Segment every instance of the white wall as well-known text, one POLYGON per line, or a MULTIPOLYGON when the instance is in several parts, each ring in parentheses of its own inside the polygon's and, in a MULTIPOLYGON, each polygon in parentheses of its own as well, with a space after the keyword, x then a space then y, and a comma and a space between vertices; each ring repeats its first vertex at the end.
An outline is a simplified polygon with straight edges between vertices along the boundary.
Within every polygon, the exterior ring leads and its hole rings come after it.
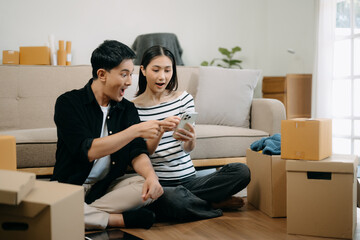
MULTIPOLYGON (((288 73, 312 73, 314 60, 315 26, 315 0, 152 0, 64 0, 60 1, 48 0, 13 0, 9 1, 4 0, 0 2, 0 50, 18 50, 19 46, 43 46, 52 32, 57 40, 72 40, 73 56, 73 64, 88 64, 92 52, 104 39, 116 39, 130 46, 138 35, 146 33, 159 32, 171 32, 176 34, 184 51, 182 57, 186 66, 199 66, 203 60, 210 60, 221 55, 217 51, 219 46, 229 48, 239 45, 243 49, 239 56, 243 61, 243 68, 258 68, 263 70, 263 75, 284 75, 288 73), (286 51, 290 47, 297 53, 291 55, 286 51)), ((260 91, 259 87, 254 95, 259 96, 260 91)))

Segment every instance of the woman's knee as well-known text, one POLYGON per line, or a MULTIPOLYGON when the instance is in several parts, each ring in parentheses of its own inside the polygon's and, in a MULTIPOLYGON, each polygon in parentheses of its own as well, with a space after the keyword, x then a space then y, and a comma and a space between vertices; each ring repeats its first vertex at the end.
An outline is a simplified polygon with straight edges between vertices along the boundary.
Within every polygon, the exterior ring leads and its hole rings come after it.
POLYGON ((221 170, 224 171, 231 173, 234 173, 238 175, 242 175, 247 176, 245 175, 250 175, 250 171, 247 165, 242 163, 230 163, 224 166, 223 166, 221 170))
POLYGON ((246 185, 250 182, 251 178, 251 174, 250 170, 246 164, 240 163, 231 163, 226 165, 225 165, 222 170, 226 171, 227 174, 231 174, 234 178, 240 180, 243 184, 246 183, 246 185))

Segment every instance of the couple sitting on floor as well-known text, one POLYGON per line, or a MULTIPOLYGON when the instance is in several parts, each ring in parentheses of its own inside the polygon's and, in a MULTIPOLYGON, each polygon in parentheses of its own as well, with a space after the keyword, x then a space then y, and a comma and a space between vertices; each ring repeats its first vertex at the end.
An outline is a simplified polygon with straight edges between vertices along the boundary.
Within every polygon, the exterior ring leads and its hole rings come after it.
POLYGON ((222 215, 222 208, 241 208, 244 203, 241 198, 231 196, 246 187, 250 180, 250 172, 246 165, 239 163, 228 164, 216 172, 198 177, 189 154, 195 147, 196 135, 194 126, 187 124, 185 129, 177 128, 182 114, 195 111, 194 101, 190 93, 176 91, 178 84, 175 59, 172 53, 164 47, 158 46, 151 47, 144 53, 141 63, 139 75, 139 89, 133 102, 123 99, 124 93, 132 82, 134 52, 127 46, 117 41, 107 40, 94 50, 91 57, 92 77, 82 89, 69 91, 61 95, 56 101, 54 118, 57 128, 58 139, 55 166, 52 180, 56 181, 84 186, 85 192, 84 216, 86 229, 113 227, 150 228, 155 221, 185 221, 217 217, 222 215), (139 175, 129 177, 124 175, 129 164, 139 175))

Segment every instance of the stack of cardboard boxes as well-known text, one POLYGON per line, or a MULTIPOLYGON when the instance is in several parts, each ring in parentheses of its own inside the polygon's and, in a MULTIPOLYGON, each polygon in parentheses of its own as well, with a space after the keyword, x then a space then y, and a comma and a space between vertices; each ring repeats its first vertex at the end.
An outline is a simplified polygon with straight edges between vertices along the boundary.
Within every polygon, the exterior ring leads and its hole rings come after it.
POLYGON ((50 51, 49 47, 45 46, 39 46, 35 47, 20 47, 20 51, 6 50, 3 51, 3 64, 12 64, 19 65, 17 64, 26 65, 50 65, 50 51))
POLYGON ((353 239, 356 222, 357 176, 357 168, 358 160, 356 155, 332 155, 332 128, 330 119, 292 119, 282 121, 281 132, 281 156, 270 156, 249 150, 247 152, 247 163, 253 176, 248 188, 248 202, 261 210, 271 217, 287 217, 287 233, 294 234, 353 239))
POLYGON ((0 239, 75 239, 84 239, 84 204, 83 200, 84 196, 83 187, 73 185, 54 182, 35 180, 35 174, 16 171, 16 161, 15 138, 11 136, 0 136, 0 235, 0 239))

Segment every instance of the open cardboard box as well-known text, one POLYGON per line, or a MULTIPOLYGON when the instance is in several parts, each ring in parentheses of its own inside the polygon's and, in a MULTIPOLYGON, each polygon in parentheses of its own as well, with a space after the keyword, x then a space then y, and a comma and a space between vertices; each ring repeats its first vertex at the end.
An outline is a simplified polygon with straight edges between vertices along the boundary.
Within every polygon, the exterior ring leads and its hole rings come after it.
POLYGON ((53 182, 40 181, 36 180, 33 188, 28 195, 24 198, 20 204, 16 206, 0 204, 0 235, 2 239, 35 239, 39 240, 60 239, 75 240, 84 239, 84 195, 82 186, 78 186, 53 182))
POLYGON ((6 170, 0 170, 0 204, 4 204, 17 205, 21 202, 32 189, 34 185, 36 177, 34 173, 28 173, 6 170))
POLYGON ((247 160, 247 166, 249 167, 251 174, 251 180, 247 188, 247 196, 248 202, 271 217, 286 217, 286 177, 285 160, 281 159, 280 155, 276 155, 270 156, 248 149, 246 154, 247 160))

